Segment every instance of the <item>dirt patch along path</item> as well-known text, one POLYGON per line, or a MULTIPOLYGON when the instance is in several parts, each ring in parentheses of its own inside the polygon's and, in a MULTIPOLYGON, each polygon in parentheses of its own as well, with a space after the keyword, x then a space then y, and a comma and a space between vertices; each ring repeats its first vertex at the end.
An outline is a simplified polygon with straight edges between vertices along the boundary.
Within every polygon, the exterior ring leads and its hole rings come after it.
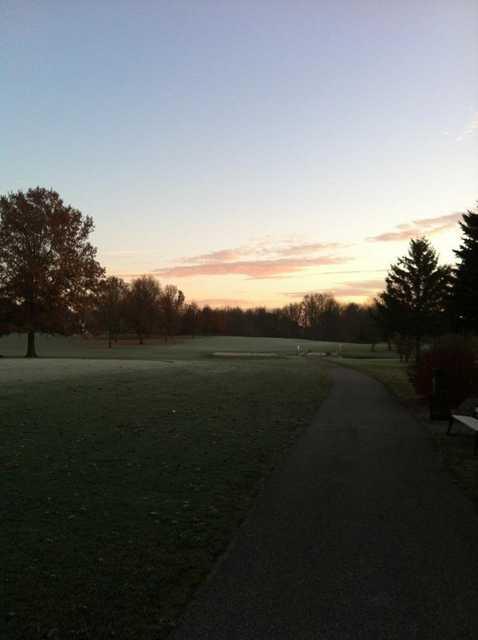
POLYGON ((307 433, 302 437, 284 467, 272 475, 229 550, 191 604, 173 636, 174 640, 282 638, 313 639, 391 638, 450 639, 478 637, 478 519, 470 502, 461 494, 444 468, 423 427, 376 381, 351 369, 333 368, 334 387, 307 433))

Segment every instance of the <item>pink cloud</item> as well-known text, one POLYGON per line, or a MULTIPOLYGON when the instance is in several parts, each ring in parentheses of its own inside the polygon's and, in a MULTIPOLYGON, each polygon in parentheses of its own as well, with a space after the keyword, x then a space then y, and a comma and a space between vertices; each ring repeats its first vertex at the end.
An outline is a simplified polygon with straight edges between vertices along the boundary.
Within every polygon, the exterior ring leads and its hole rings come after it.
POLYGON ((211 262, 228 262, 238 260, 242 257, 247 254, 246 249, 239 247, 234 249, 226 249, 184 258, 182 262, 188 263, 199 264, 211 262))
POLYGON ((397 225, 394 230, 367 238, 368 242, 385 242, 407 240, 425 235, 430 236, 440 233, 454 227, 463 214, 459 212, 436 217, 418 219, 408 223, 397 225))
POLYGON ((277 258, 281 257, 304 256, 310 256, 323 251, 335 250, 344 246, 342 243, 335 242, 325 243, 310 243, 278 245, 271 244, 269 240, 262 241, 234 248, 229 248, 184 258, 180 261, 183 263, 196 265, 197 264, 238 261, 247 256, 277 258))
POLYGON ((436 228, 437 226, 444 225, 452 226, 463 216, 462 212, 455 212, 453 213, 437 217, 417 219, 413 221, 413 224, 422 226, 426 228, 436 228))
POLYGON ((412 238, 416 236, 418 232, 407 230, 401 230, 403 231, 391 232, 383 233, 376 236, 371 237, 367 238, 368 241, 373 242, 383 242, 394 241, 407 240, 412 238))
POLYGON ((343 247, 344 245, 338 242, 331 242, 329 243, 308 243, 291 245, 276 249, 275 253, 282 256, 304 256, 321 251, 327 250, 335 250, 343 247))
MULTIPOLYGON (((356 297, 369 297, 374 295, 383 289, 385 284, 383 279, 375 279, 373 280, 369 280, 346 282, 342 283, 335 288, 321 289, 315 290, 321 293, 328 293, 339 299, 341 298, 356 297)), ((289 297, 296 298, 303 298, 305 294, 315 293, 312 291, 298 291, 296 292, 290 292, 283 294, 289 297)))
POLYGON ((337 298, 350 297, 366 297, 374 295, 384 289, 385 283, 383 279, 378 280, 369 280, 353 282, 346 282, 335 288, 330 290, 330 293, 334 294, 337 298))
POLYGON ((383 268, 381 269, 359 269, 355 270, 337 271, 321 271, 321 275, 346 275, 360 273, 384 273, 388 270, 383 268))
POLYGON ((190 265, 178 265, 154 270, 160 277, 186 277, 224 275, 246 275, 253 279, 261 279, 279 277, 292 273, 296 273, 310 267, 317 267, 325 265, 342 264, 350 259, 348 258, 328 255, 310 258, 281 258, 261 260, 240 260, 228 262, 218 262, 212 261, 190 265))

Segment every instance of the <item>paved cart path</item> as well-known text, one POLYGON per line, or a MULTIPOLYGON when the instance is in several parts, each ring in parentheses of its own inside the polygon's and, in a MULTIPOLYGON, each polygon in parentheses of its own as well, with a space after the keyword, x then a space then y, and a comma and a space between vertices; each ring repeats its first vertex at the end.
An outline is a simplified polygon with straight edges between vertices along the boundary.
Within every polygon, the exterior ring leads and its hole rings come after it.
POLYGON ((284 467, 272 475, 230 549, 188 609, 172 638, 177 640, 290 639, 297 640, 398 639, 478 639, 478 519, 470 502, 463 496, 443 467, 423 427, 376 381, 346 368, 333 368, 333 390, 324 403, 311 427, 298 443, 284 467))

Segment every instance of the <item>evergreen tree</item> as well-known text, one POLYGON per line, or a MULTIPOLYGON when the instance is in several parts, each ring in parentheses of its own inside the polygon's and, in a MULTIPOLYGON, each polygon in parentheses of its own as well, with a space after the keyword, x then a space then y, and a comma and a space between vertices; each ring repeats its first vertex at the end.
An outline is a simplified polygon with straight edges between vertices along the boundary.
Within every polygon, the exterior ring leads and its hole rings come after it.
POLYGON ((458 263, 454 273, 453 310, 458 327, 466 332, 478 333, 478 213, 469 211, 463 215, 460 225, 463 233, 460 249, 454 251, 458 259, 458 263))
POLYGON ((409 253, 392 265, 386 279, 386 290, 377 297, 377 304, 379 311, 378 317, 386 320, 388 331, 392 330, 400 336, 414 339, 416 360, 419 360, 422 340, 425 335, 436 333, 440 328, 449 296, 451 277, 451 266, 438 266, 438 255, 425 237, 410 240, 409 253))

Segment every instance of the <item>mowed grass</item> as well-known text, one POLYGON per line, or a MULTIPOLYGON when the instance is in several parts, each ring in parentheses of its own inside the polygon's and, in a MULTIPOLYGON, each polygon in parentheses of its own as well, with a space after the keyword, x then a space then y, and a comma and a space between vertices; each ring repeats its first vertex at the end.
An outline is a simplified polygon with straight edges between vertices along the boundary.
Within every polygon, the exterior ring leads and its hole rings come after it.
MULTIPOLYGON (((369 344, 343 343, 296 339, 217 336, 180 337, 167 344, 161 339, 147 339, 145 345, 140 345, 133 336, 124 337, 109 350, 106 339, 75 337, 66 338, 58 336, 41 335, 37 337, 37 350, 40 356, 58 358, 103 359, 178 360, 187 360, 210 356, 216 352, 274 353, 280 356, 295 355, 299 344, 304 352, 321 353, 338 353, 355 358, 393 358, 397 355, 389 352, 384 344, 378 344, 373 352, 369 344)), ((23 357, 26 350, 26 339, 24 335, 14 334, 0 339, 0 354, 9 357, 23 357)))
MULTIPOLYGON (((57 350, 69 357, 25 361, 17 358, 0 358, 2 526, 0 531, 1 563, 1 601, 0 638, 164 638, 197 585, 203 581, 217 557, 225 549, 261 482, 309 423, 327 391, 328 383, 320 359, 286 357, 296 343, 282 341, 282 358, 258 360, 209 358, 203 344, 211 340, 211 350, 219 350, 213 339, 206 339, 196 351, 180 345, 157 347, 168 357, 162 360, 148 352, 156 347, 142 346, 143 359, 82 359, 75 341, 61 341, 61 348, 49 337, 51 351, 57 350), (183 359, 170 356, 174 349, 183 349, 183 359), (80 359, 70 358, 75 349, 80 359)), ((259 351, 265 349, 248 343, 244 350, 259 351)), ((235 350, 226 338, 221 349, 235 350)), ((131 355, 127 346, 112 349, 131 355)), ((4 342, 0 339, 0 352, 5 354, 4 342)), ((41 341, 41 354, 48 352, 41 341)))

